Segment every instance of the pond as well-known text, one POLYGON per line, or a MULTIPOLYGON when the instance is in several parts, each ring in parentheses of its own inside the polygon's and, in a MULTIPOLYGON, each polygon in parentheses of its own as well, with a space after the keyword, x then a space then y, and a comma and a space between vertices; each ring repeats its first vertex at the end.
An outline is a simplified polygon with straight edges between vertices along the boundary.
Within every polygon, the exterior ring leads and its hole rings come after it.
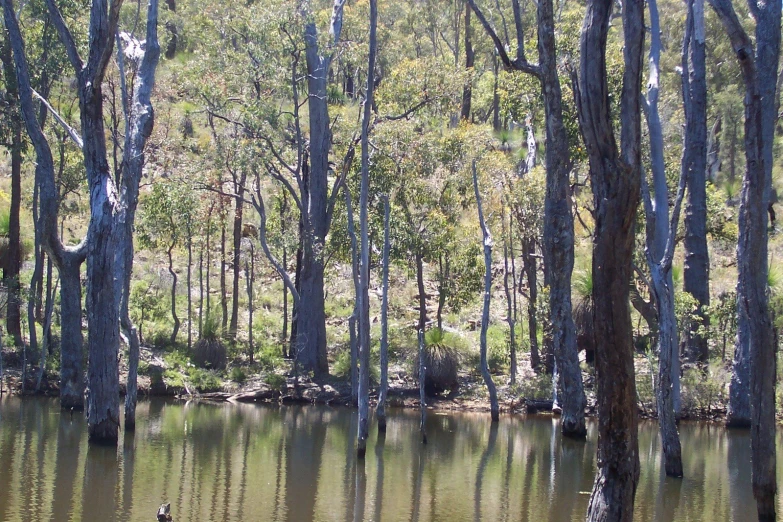
MULTIPOLYGON (((597 431, 595 422, 589 422, 587 443, 560 438, 558 420, 547 416, 502 416, 499 424, 491 427, 488 414, 428 412, 428 445, 420 444, 417 411, 391 409, 386 436, 379 438, 374 424, 364 465, 357 466, 355 455, 356 412, 346 408, 172 402, 158 399, 139 402, 136 434, 124 434, 117 448, 87 446, 86 423, 80 414, 61 413, 57 400, 7 397, 0 400, 0 521, 153 520, 159 504, 170 501, 175 521, 329 521, 362 520, 417 521, 474 520, 555 521, 584 520, 594 474, 597 431)), ((641 477, 636 499, 635 521, 746 521, 756 515, 750 480, 750 440, 748 431, 728 431, 716 424, 688 422, 681 425, 685 479, 665 479, 661 463, 657 424, 645 420, 639 428, 641 477)), ((777 451, 783 449, 780 433, 777 451)))

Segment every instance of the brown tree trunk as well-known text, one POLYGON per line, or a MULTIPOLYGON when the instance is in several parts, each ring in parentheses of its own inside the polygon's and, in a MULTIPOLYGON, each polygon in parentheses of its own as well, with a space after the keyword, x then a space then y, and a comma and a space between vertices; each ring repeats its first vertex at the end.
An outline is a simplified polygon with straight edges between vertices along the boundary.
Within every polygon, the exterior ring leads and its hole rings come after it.
POLYGON ((463 88, 460 119, 468 121, 470 120, 472 98, 472 76, 475 58, 475 53, 472 45, 471 14, 471 10, 470 6, 466 1, 465 6, 465 13, 464 17, 465 23, 465 31, 464 38, 466 58, 465 68, 468 73, 468 79, 463 88))
POLYGON ((744 30, 730 2, 726 0, 712 0, 711 4, 726 29, 739 63, 745 86, 745 147, 746 165, 740 201, 739 230, 737 257, 739 279, 737 291, 741 319, 747 319, 747 333, 750 344, 750 385, 752 469, 753 490, 759 520, 775 520, 776 468, 775 419, 776 345, 768 298, 768 252, 767 209, 770 198, 773 160, 774 127, 777 116, 777 77, 781 38, 781 0, 762 3, 750 2, 750 10, 756 21, 755 46, 744 30))
POLYGON ((528 312, 528 329, 530 348, 530 360, 531 368, 537 372, 541 364, 538 341, 537 306, 537 264, 534 252, 533 241, 529 239, 523 239, 522 246, 523 266, 523 270, 527 279, 528 291, 528 304, 527 308, 528 312))
POLYGON ((588 153, 594 198, 595 222, 593 253, 594 322, 596 345, 596 381, 599 422, 598 453, 598 469, 587 512, 587 521, 631 521, 639 471, 636 394, 632 340, 633 330, 628 302, 634 244, 634 225, 640 190, 641 135, 640 94, 644 30, 643 23, 644 3, 640 0, 623 1, 624 57, 625 68, 620 106, 622 156, 615 140, 610 109, 606 61, 606 43, 613 2, 609 0, 589 0, 580 38, 580 70, 577 98, 580 125, 588 153))
POLYGON ((236 338, 238 326, 240 279, 240 275, 241 267, 240 263, 243 217, 243 203, 241 199, 244 192, 246 177, 246 172, 243 168, 237 182, 235 175, 234 189, 234 193, 240 197, 235 200, 233 227, 232 273, 232 304, 228 335, 232 339, 236 338))
POLYGON ((390 206, 388 197, 384 197, 384 240, 382 264, 382 293, 381 316, 380 364, 380 388, 377 409, 378 424, 379 432, 386 432, 386 413, 385 406, 388 390, 388 301, 389 277, 390 233, 390 206))

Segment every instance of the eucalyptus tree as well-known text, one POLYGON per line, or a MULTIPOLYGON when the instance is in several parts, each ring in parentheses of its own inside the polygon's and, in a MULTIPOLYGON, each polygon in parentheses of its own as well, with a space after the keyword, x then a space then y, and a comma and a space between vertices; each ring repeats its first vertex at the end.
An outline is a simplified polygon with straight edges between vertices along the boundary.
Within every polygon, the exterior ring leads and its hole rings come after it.
POLYGON ((640 192, 641 134, 640 91, 644 37, 644 3, 640 0, 627 0, 622 5, 624 72, 619 107, 621 149, 617 146, 609 97, 606 50, 608 30, 614 4, 611 0, 591 0, 587 6, 580 39, 580 62, 577 97, 580 126, 588 154, 593 195, 595 225, 593 245, 593 274, 594 328, 596 342, 596 374, 598 413, 598 468, 587 512, 587 521, 629 521, 633 519, 634 498, 639 478, 638 425, 632 339, 633 333, 629 304, 629 285, 633 273, 634 227, 640 192))
POLYGON ((570 187, 571 161, 567 128, 564 122, 562 93, 558 71, 553 0, 542 0, 537 3, 537 44, 538 64, 532 63, 527 59, 522 9, 518 0, 512 0, 516 56, 511 58, 507 50, 511 43, 502 40, 475 0, 467 0, 492 40, 498 54, 506 68, 534 76, 540 82, 545 111, 546 129, 546 157, 547 185, 545 202, 544 241, 545 282, 549 287, 549 302, 553 337, 552 342, 562 390, 562 428, 564 435, 579 438, 586 437, 584 410, 586 403, 577 352, 575 327, 572 316, 571 286, 574 258, 574 231, 570 187))
POLYGON ((676 414, 679 408, 679 394, 680 360, 678 334, 675 310, 672 265, 680 208, 685 189, 686 171, 681 171, 679 187, 672 215, 669 221, 669 191, 665 172, 664 141, 659 108, 660 84, 660 62, 662 47, 660 32, 660 19, 656 0, 648 0, 651 34, 649 53, 649 73, 646 95, 643 100, 649 136, 652 179, 655 198, 651 196, 646 174, 641 176, 641 192, 643 197, 646 222, 646 244, 645 255, 650 272, 651 290, 655 297, 658 329, 658 352, 659 356, 657 396, 658 413, 666 474, 670 476, 681 477, 683 473, 680 441, 676 425, 676 414))
MULTIPOLYGON (((775 426, 776 344, 769 304, 768 289, 768 251, 767 210, 770 199, 777 102, 778 67, 781 39, 781 0, 766 2, 748 1, 750 12, 755 20, 755 43, 746 32, 731 3, 726 0, 710 0, 711 5, 725 28, 741 70, 745 91, 745 105, 744 138, 746 165, 741 192, 737 254, 738 274, 737 294, 741 329, 743 318, 750 345, 750 388, 752 467, 752 479, 759 520, 775 520, 776 468, 775 426)), ((735 365, 743 363, 735 358, 735 365)))
MULTIPOLYGON (((708 319, 703 309, 710 305, 709 282, 709 254, 707 244, 707 206, 706 183, 708 176, 707 94, 704 7, 704 0, 687 0, 686 29, 682 47, 683 103, 685 114, 685 130, 682 169, 686 174, 688 190, 685 211, 685 261, 683 273, 683 289, 695 297, 699 304, 700 321, 694 322, 688 335, 688 344, 686 352, 690 359, 707 364, 709 352, 706 338, 697 331, 700 325, 708 326, 708 319)), ((718 159, 715 152, 713 162, 718 159)), ((715 133, 712 142, 716 143, 715 133)))
MULTIPOLYGON (((67 315, 63 309, 63 330, 68 314, 69 336, 81 345, 81 305, 78 267, 87 256, 89 357, 88 376, 88 431, 91 442, 116 444, 119 424, 119 372, 118 365, 120 310, 126 267, 122 253, 127 246, 123 229, 128 222, 129 194, 124 189, 119 192, 109 166, 103 117, 102 85, 113 52, 121 4, 97 0, 91 4, 90 13, 88 59, 84 62, 77 44, 54 0, 47 0, 49 15, 59 35, 75 73, 81 120, 81 136, 49 108, 81 148, 90 189, 91 218, 86 240, 79 248, 67 249, 57 237, 57 194, 49 145, 35 118, 28 68, 22 40, 10 0, 4 3, 4 19, 14 45, 14 55, 27 130, 37 152, 36 185, 40 192, 40 214, 38 226, 44 247, 57 264, 61 272, 63 297, 67 293, 72 300, 67 315), (64 276, 69 270, 72 277, 64 276)), ((151 106, 148 102, 157 63, 157 0, 150 0, 147 13, 147 47, 136 80, 142 95, 133 99, 133 123, 129 125, 128 140, 135 141, 135 146, 126 147, 125 154, 135 154, 138 162, 138 180, 143 162, 143 146, 151 131, 153 122, 151 106)), ((81 349, 72 356, 81 356, 81 349)))

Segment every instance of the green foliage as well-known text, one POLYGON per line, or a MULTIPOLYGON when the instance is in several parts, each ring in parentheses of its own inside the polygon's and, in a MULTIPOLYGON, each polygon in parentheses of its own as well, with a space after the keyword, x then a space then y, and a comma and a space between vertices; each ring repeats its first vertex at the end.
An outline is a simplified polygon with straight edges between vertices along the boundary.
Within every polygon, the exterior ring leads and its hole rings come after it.
POLYGON ((538 374, 533 374, 520 380, 518 386, 518 395, 524 398, 534 400, 544 400, 552 398, 552 376, 542 372, 538 374))
POLYGON ((725 402, 730 378, 730 373, 720 360, 713 360, 705 371, 699 368, 687 368, 683 371, 682 384, 682 405, 685 410, 698 410, 710 415, 713 407, 725 402))
POLYGON ((271 389, 279 391, 283 391, 286 387, 286 378, 282 375, 275 373, 269 373, 265 378, 265 382, 271 389))
POLYGON ((191 367, 188 371, 188 381, 198 392, 210 392, 219 391, 222 387, 222 382, 221 380, 214 371, 204 370, 199 368, 191 367))
POLYGON ((510 360, 510 351, 509 338, 507 328, 499 325, 493 324, 488 327, 487 332, 487 351, 488 365, 491 373, 498 374, 507 371, 510 360))
POLYGON ((283 359, 281 353, 281 349, 279 345, 271 344, 263 344, 257 351, 255 355, 255 360, 263 370, 270 371, 274 371, 283 366, 283 359))
POLYGON ((244 384, 247 379, 247 374, 245 369, 239 366, 233 366, 230 371, 229 376, 230 380, 240 384, 244 384))

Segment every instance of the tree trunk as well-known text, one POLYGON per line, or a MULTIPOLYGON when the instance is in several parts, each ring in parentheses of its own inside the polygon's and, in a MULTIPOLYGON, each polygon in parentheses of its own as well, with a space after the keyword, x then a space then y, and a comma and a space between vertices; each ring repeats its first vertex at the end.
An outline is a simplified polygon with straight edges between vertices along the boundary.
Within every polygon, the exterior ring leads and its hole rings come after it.
MULTIPOLYGON (((658 109, 660 52, 662 48, 657 0, 647 0, 650 15, 651 39, 649 55, 649 72, 645 110, 648 128, 652 177, 655 192, 653 201, 644 175, 641 181, 645 209, 646 227, 646 258, 651 274, 652 288, 657 306, 657 321, 659 326, 658 345, 659 356, 657 398, 659 420, 666 472, 668 476, 681 477, 683 473, 680 443, 676 425, 676 416, 679 406, 679 345, 674 303, 674 288, 671 271, 671 257, 673 253, 682 194, 688 173, 684 167, 680 175, 680 187, 671 225, 669 221, 669 194, 665 170, 663 133, 658 109)), ((686 43, 693 38, 691 25, 686 30, 686 43)), ((686 102, 686 115, 692 107, 686 102)))
POLYGON ((492 283, 492 238, 489 230, 484 220, 481 197, 478 185, 478 179, 475 159, 472 168, 474 189, 478 211, 479 221, 483 237, 483 247, 485 266, 485 276, 483 302, 482 321, 480 335, 480 363, 482 375, 489 394, 491 410, 491 419, 493 423, 499 421, 499 409, 496 388, 489 370, 487 355, 487 332, 489 324, 490 306, 492 283))
POLYGON ((465 33, 464 38, 466 58, 465 66, 468 76, 468 78, 463 88, 460 119, 470 121, 472 95, 472 77, 475 58, 475 53, 472 45, 471 14, 471 10, 470 6, 466 1, 465 6, 465 33))
MULTIPOLYGON (((719 114, 710 132, 707 144, 707 162, 706 175, 708 180, 714 183, 721 169, 720 148, 720 138, 722 127, 722 118, 719 114)), ((698 60, 695 55, 690 60, 698 60)))
POLYGON ((439 254, 439 268, 438 281, 439 285, 438 290, 438 303, 436 315, 437 328, 441 330, 443 327, 442 322, 443 311, 448 292, 446 285, 450 277, 450 263, 448 253, 439 254))
POLYGON ((228 308, 227 297, 226 274, 226 227, 224 209, 221 209, 221 234, 220 257, 220 302, 222 315, 221 322, 222 331, 225 333, 227 331, 228 323, 228 308))
POLYGON ((250 364, 253 365, 254 354, 253 331, 253 313, 254 309, 253 304, 253 293, 254 271, 254 258, 251 246, 250 260, 249 264, 246 258, 245 262, 246 282, 247 289, 248 303, 248 352, 250 364))
POLYGON ((775 422, 776 345, 768 300, 768 252, 767 209, 770 198, 773 160, 774 127, 777 116, 776 88, 781 36, 781 0, 750 4, 750 10, 756 20, 755 49, 750 38, 744 30, 730 2, 726 0, 712 0, 711 4, 726 29, 739 63, 745 86, 745 147, 746 165, 740 201, 737 259, 739 278, 737 290, 741 322, 744 316, 747 322, 747 335, 750 340, 750 360, 752 479, 759 520, 776 520, 775 501, 776 483, 775 422))
POLYGON ((80 410, 84 408, 84 375, 82 363, 83 355, 82 310, 82 290, 80 274, 81 265, 84 260, 84 255, 65 255, 58 268, 61 282, 60 297, 60 309, 61 335, 60 348, 61 356, 60 379, 60 404, 63 409, 73 409, 80 410))
POLYGON ((187 299, 187 311, 188 309, 187 325, 188 329, 187 334, 187 338, 188 352, 191 353, 192 347, 192 320, 193 316, 192 303, 192 236, 190 223, 186 224, 187 244, 187 264, 186 277, 187 299))
POLYGON ((173 252, 174 244, 173 242, 167 250, 168 262, 168 270, 172 278, 172 284, 170 294, 171 313, 174 324, 170 339, 170 343, 172 346, 176 344, 176 342, 180 326, 180 321, 177 315, 176 308, 176 297, 178 277, 173 266, 173 252))
MULTIPOLYGON (((509 281, 510 273, 509 269, 508 246, 511 241, 511 236, 507 237, 505 222, 505 216, 502 214, 503 234, 504 276, 504 286, 507 308, 507 316, 506 320, 509 327, 510 351, 510 385, 516 385, 517 367, 515 335, 515 318, 513 312, 513 305, 512 296, 515 289, 509 288, 509 281)), ((512 227, 509 227, 509 235, 512 227)))
POLYGON ((552 332, 552 344, 559 375, 562 402, 562 431, 565 436, 582 438, 586 436, 584 410, 586 403, 576 342, 576 334, 572 315, 571 284, 574 256, 574 234, 572 208, 570 193, 570 174, 571 164, 568 137, 562 114, 562 96, 557 65, 553 5, 551 0, 541 0, 538 7, 538 49, 541 68, 541 84, 545 107, 546 129, 546 168, 547 172, 544 226, 544 264, 546 268, 546 281, 550 288, 549 298, 552 332))
POLYGON ((732 365, 732 372, 729 390, 729 402, 727 414, 727 427, 746 428, 751 427, 750 380, 750 330, 749 323, 743 307, 737 301, 737 331, 734 354, 732 365))
POLYGON ((530 348, 530 360, 531 368, 537 372, 541 364, 537 333, 538 333, 537 316, 537 265, 534 253, 533 241, 530 239, 523 239, 522 245, 523 267, 528 285, 528 325, 530 348))
MULTIPOLYGON (((685 261, 683 275, 683 289, 698 301, 698 313, 701 319, 691 323, 687 341, 686 355, 690 361, 706 365, 709 359, 707 339, 697 333, 699 326, 709 326, 709 318, 703 311, 710 304, 709 285, 709 258, 707 242, 707 230, 706 183, 708 166, 707 127, 707 111, 706 60, 703 0, 688 0, 688 10, 693 32, 689 42, 684 43, 682 51, 683 74, 688 74, 683 86, 684 103, 686 108, 685 138, 682 167, 687 176, 688 196, 685 211, 685 261)), ((713 135, 713 143, 718 138, 713 135)))
POLYGON ((19 92, 13 60, 11 44, 8 40, 8 33, 5 31, 0 49, 0 58, 2 62, 6 93, 6 101, 9 105, 11 145, 10 149, 11 161, 11 185, 7 258, 3 271, 3 280, 8 293, 6 309, 6 330, 15 346, 21 346, 22 342, 21 329, 21 303, 19 275, 21 266, 20 216, 21 198, 21 183, 23 151, 22 132, 24 123, 18 110, 19 92))
POLYGON ((359 394, 359 377, 358 372, 359 366, 358 362, 359 356, 359 334, 357 330, 357 322, 360 316, 359 309, 359 295, 361 291, 359 268, 359 255, 356 235, 355 230, 353 210, 351 199, 351 195, 347 187, 343 187, 345 198, 347 217, 347 226, 351 247, 351 257, 352 279, 354 287, 355 302, 352 314, 349 319, 350 367, 351 397, 353 406, 358 406, 359 394))
POLYGON ((388 197, 384 197, 384 240, 382 266, 383 273, 382 278, 381 330, 380 351, 380 388, 377 407, 378 427, 380 432, 386 432, 386 412, 385 407, 388 390, 388 301, 389 277, 390 233, 390 207, 388 197))
POLYGON ((640 95, 643 43, 643 17, 644 3, 640 0, 623 1, 624 60, 625 66, 620 108, 622 156, 615 141, 610 109, 606 62, 606 43, 613 2, 609 0, 589 0, 580 38, 580 71, 577 98, 580 125, 588 154, 594 199, 595 223, 593 246, 594 324, 596 342, 596 380, 599 422, 598 469, 587 511, 587 521, 632 521, 634 498, 639 479, 638 426, 632 340, 633 330, 628 302, 634 244, 634 225, 640 190, 641 137, 640 95))
POLYGON ((359 360, 360 364, 359 385, 359 420, 357 438, 357 455, 362 460, 366 453, 367 439, 369 435, 369 409, 370 343, 370 321, 369 288, 370 283, 369 204, 370 163, 369 158, 369 130, 374 90, 375 65, 377 49, 377 0, 370 0, 370 23, 368 69, 366 95, 363 106, 361 141, 360 223, 361 245, 359 271, 360 291, 357 297, 359 314, 359 360))
POLYGON ((427 298, 424 281, 423 255, 417 252, 415 256, 417 282, 419 307, 418 331, 425 332, 427 321, 427 304, 426 302, 427 298))
POLYGON ((203 329, 204 309, 204 260, 203 261, 204 247, 202 242, 199 249, 198 273, 199 283, 199 299, 198 306, 199 310, 198 327, 198 335, 201 339, 203 329))
POLYGON ((420 432, 423 444, 427 444, 426 425, 426 405, 425 382, 426 371, 425 358, 424 331, 420 329, 418 332, 418 373, 419 387, 420 409, 420 432))
POLYGON ((237 334, 238 324, 240 280, 240 271, 241 267, 240 262, 242 233, 243 217, 243 201, 239 199, 243 196, 246 179, 246 171, 243 169, 238 182, 234 183, 234 190, 240 197, 235 200, 235 204, 233 226, 233 246, 232 269, 232 304, 231 315, 228 334, 231 339, 235 339, 237 334))

